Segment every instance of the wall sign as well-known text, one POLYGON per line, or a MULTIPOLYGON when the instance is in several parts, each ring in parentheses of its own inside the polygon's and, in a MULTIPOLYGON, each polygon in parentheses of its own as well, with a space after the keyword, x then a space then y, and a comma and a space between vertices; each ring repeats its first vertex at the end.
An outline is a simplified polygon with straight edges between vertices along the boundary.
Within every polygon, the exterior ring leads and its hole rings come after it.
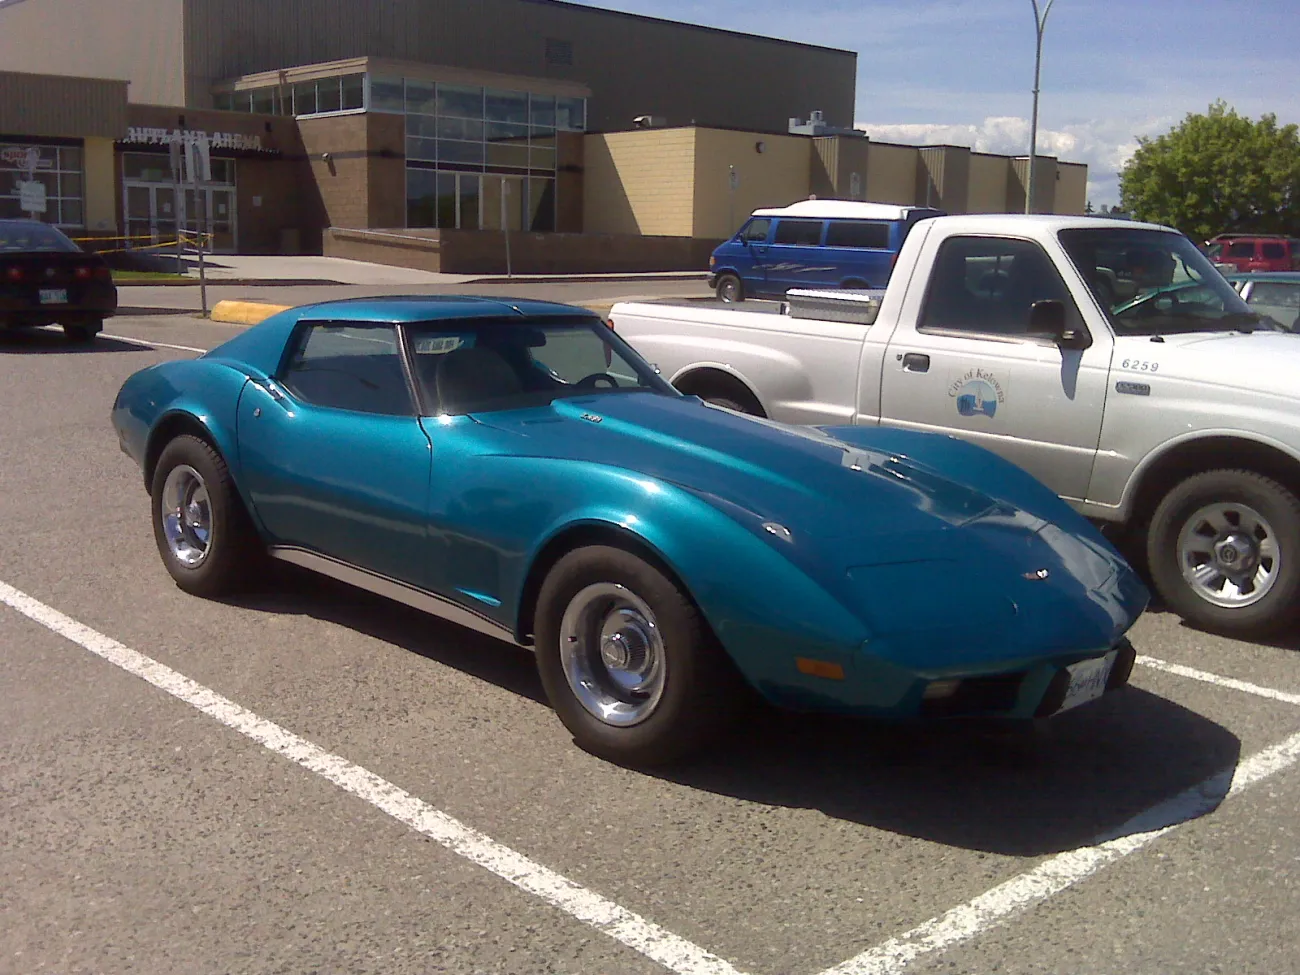
POLYGON ((207 139, 213 149, 221 149, 259 151, 268 151, 262 144, 260 135, 249 135, 240 133, 220 132, 207 133, 201 130, 184 130, 159 127, 129 127, 123 143, 150 145, 169 145, 174 141, 179 141, 185 136, 192 138, 207 139))

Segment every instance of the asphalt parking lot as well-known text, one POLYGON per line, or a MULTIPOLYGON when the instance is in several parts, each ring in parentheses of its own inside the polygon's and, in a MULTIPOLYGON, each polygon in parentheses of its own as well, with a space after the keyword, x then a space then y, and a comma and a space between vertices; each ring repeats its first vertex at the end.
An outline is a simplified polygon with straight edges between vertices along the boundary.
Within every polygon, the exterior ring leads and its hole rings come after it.
POLYGON ((614 767, 577 750, 545 704, 529 655, 334 583, 287 574, 237 602, 208 602, 181 594, 158 561, 139 472, 119 451, 107 415, 118 386, 136 368, 214 346, 240 329, 167 314, 115 318, 93 347, 75 348, 51 330, 0 338, 0 840, 0 972, 447 972, 813 975, 919 972, 1300 972, 1300 951, 1289 928, 1300 913, 1300 637, 1277 646, 1241 644, 1202 634, 1155 610, 1132 633, 1142 659, 1131 688, 1025 735, 951 726, 910 733, 830 719, 764 714, 701 764, 655 776, 614 767))

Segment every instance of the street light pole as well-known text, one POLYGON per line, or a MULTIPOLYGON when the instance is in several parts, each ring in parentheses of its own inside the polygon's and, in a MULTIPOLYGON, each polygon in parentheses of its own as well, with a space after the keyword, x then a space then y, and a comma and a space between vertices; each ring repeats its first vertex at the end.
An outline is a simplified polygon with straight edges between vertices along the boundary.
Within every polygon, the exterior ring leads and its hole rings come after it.
POLYGON ((1041 64, 1043 37, 1047 19, 1055 0, 1048 0, 1040 16, 1039 0, 1031 0, 1034 13, 1036 33, 1036 51, 1031 122, 1031 128, 1025 213, 1029 214, 1033 212, 1034 195, 1036 178, 1036 148, 1041 64))

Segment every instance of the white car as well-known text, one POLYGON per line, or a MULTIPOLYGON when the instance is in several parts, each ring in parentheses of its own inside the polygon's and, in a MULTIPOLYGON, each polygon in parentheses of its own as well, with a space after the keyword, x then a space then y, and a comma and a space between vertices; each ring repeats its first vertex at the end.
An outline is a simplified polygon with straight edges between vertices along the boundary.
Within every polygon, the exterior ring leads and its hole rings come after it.
POLYGON ((726 407, 794 424, 876 424, 947 433, 979 443, 1016 462, 1091 518, 1144 533, 1152 581, 1169 607, 1196 624, 1235 635, 1259 636, 1294 620, 1300 596, 1300 337, 1255 314, 1188 238, 1168 227, 1087 217, 1003 215, 939 216, 919 222, 907 238, 887 289, 873 293, 789 292, 785 307, 742 311, 711 304, 620 303, 610 311, 612 325, 681 390, 726 407))

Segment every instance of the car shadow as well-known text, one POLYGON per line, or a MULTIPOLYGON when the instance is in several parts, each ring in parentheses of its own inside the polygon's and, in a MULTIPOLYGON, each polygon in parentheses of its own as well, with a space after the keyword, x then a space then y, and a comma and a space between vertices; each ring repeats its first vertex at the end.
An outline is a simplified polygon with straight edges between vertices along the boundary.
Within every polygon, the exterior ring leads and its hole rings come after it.
MULTIPOLYGON (((1142 817, 1154 807, 1234 766, 1240 757, 1241 741, 1221 725, 1156 695, 1131 687, 1038 725, 1013 727, 971 722, 903 726, 821 715, 793 714, 757 703, 736 729, 693 763, 637 773, 723 796, 771 806, 814 809, 831 818, 964 849, 1011 856, 1041 856, 1085 846, 1105 837, 1153 828, 1142 817)), ((540 703, 546 703, 531 651, 509 646, 406 607, 301 570, 277 570, 274 587, 231 601, 247 609, 309 616, 367 634, 540 703)), ((1216 805, 1228 786, 1225 778, 1220 793, 1198 798, 1200 813, 1216 805)), ((568 740, 557 722, 556 736, 568 740)))
POLYGON ((139 353, 152 351, 150 347, 132 343, 127 343, 99 335, 92 342, 80 343, 69 341, 59 329, 31 328, 12 330, 0 330, 0 355, 7 354, 75 354, 117 352, 132 352, 139 353))

